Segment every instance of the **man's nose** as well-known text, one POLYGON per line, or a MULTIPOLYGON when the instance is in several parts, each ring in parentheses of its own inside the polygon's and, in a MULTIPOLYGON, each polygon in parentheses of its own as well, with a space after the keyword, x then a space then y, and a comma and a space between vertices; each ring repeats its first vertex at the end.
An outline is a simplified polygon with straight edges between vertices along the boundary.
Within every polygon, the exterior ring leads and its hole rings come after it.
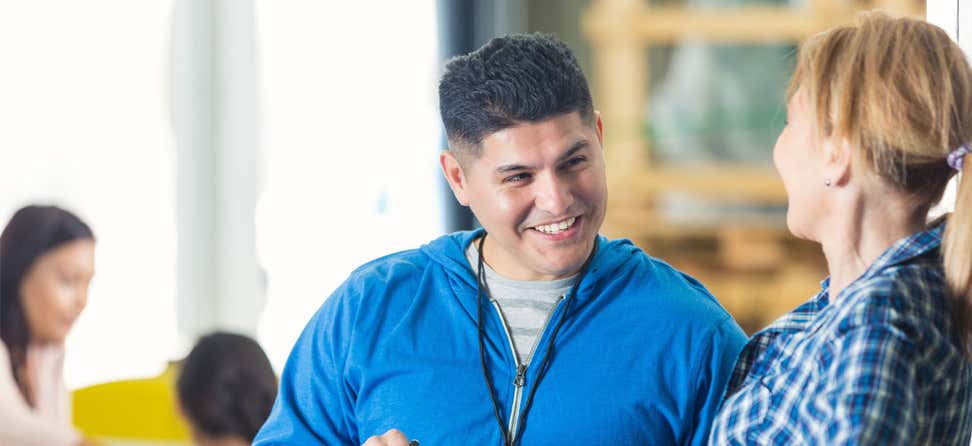
POLYGON ((573 198, 569 182, 555 175, 541 175, 536 183, 536 206, 541 210, 555 216, 563 216, 573 204, 573 198))

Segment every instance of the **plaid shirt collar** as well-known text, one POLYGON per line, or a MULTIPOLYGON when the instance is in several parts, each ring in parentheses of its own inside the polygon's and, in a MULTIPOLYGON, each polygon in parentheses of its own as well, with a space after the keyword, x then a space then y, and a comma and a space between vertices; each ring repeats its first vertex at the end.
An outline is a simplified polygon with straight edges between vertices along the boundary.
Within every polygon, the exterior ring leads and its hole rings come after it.
MULTIPOLYGON (((932 227, 911 235, 898 241, 882 253, 860 277, 853 282, 858 282, 871 278, 887 268, 904 263, 910 260, 928 253, 939 248, 941 243, 944 225, 939 223, 932 227)), ((800 306, 794 311, 778 320, 756 335, 767 332, 780 333, 805 330, 818 314, 829 305, 829 276, 820 282, 821 290, 814 299, 800 306)), ((852 288, 848 286, 845 291, 852 288)))
MULTIPOLYGON (((741 353, 726 390, 725 398, 731 396, 746 382, 746 378, 758 358, 779 335, 806 331, 816 319, 829 305, 829 292, 830 276, 821 281, 821 290, 816 296, 754 335, 741 353)), ((876 275, 887 268, 904 263, 919 256, 925 255, 940 248, 944 227, 943 221, 935 221, 929 229, 911 235, 898 241, 879 256, 871 265, 855 282, 860 282, 876 275)), ((853 289, 853 283, 842 291, 843 294, 853 289)))

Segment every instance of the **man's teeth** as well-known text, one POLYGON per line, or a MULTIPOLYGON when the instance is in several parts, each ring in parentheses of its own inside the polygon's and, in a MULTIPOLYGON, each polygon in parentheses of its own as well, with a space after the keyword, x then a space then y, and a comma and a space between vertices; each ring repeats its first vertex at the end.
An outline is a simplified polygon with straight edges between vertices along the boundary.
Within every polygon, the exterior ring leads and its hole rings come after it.
POLYGON ((574 223, 577 218, 573 217, 554 224, 536 226, 534 229, 544 233, 551 234, 555 234, 563 231, 571 227, 574 223))

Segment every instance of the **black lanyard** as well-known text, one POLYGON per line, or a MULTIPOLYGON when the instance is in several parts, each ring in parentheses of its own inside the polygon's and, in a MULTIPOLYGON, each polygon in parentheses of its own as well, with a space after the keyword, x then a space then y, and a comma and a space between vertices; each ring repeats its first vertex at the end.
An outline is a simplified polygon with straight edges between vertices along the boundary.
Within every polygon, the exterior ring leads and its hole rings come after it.
POLYGON ((592 251, 581 268, 577 281, 569 292, 564 304, 564 308, 560 318, 552 333, 540 365, 536 379, 531 388, 527 399, 519 416, 519 420, 515 434, 511 442, 510 433, 503 424, 495 391, 492 385, 485 355, 483 321, 483 306, 482 297, 484 293, 489 294, 488 286, 485 282, 485 272, 483 248, 486 235, 485 231, 478 244, 477 287, 477 323, 478 339, 482 372, 490 396, 494 411, 494 415, 501 433, 504 446, 515 446, 519 440, 535 393, 544 374, 548 360, 558 333, 566 318, 571 302, 579 287, 597 250, 598 241, 596 237, 592 251))

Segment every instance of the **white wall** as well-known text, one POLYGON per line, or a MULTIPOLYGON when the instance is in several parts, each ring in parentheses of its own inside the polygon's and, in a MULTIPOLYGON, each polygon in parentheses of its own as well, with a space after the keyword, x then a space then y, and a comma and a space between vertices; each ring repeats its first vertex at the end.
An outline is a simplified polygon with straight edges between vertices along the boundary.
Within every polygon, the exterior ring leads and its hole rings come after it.
POLYGON ((259 191, 258 138, 259 133, 255 41, 255 19, 252 0, 176 0, 173 8, 170 72, 173 129, 177 144, 177 222, 178 322, 181 350, 187 350, 200 335, 219 328, 254 336, 265 296, 256 257, 255 209, 259 191))
POLYGON ((168 123, 165 73, 171 3, 167 1, 91 0, 82 2, 59 0, 1 0, 0 9, 0 153, 0 225, 4 225, 16 209, 31 202, 59 204, 76 212, 91 225, 97 236, 96 269, 87 307, 67 340, 66 381, 72 387, 124 377, 152 375, 161 370, 175 340, 175 149, 168 123))
POLYGON ((954 39, 958 42, 968 55, 972 56, 972 4, 965 0, 927 0, 926 8, 927 20, 942 28, 954 39))
POLYGON ((266 177, 257 210, 257 255, 268 276, 267 305, 259 326, 259 339, 278 372, 307 320, 353 269, 368 260, 403 249, 414 248, 441 234, 444 228, 438 162, 440 148, 436 87, 439 75, 435 1, 375 1, 341 2, 258 0, 256 6, 262 130, 261 145, 266 177))
POLYGON ((168 360, 180 358, 199 334, 216 328, 257 335, 279 371, 302 325, 354 266, 379 255, 420 245, 444 230, 437 164, 439 133, 435 88, 438 75, 435 0, 354 2, 219 0, 168 0, 145 2, 122 0, 0 0, 0 226, 22 205, 33 202, 57 203, 77 212, 97 233, 96 270, 87 308, 68 338, 67 383, 73 388, 104 381, 156 375, 168 360))

